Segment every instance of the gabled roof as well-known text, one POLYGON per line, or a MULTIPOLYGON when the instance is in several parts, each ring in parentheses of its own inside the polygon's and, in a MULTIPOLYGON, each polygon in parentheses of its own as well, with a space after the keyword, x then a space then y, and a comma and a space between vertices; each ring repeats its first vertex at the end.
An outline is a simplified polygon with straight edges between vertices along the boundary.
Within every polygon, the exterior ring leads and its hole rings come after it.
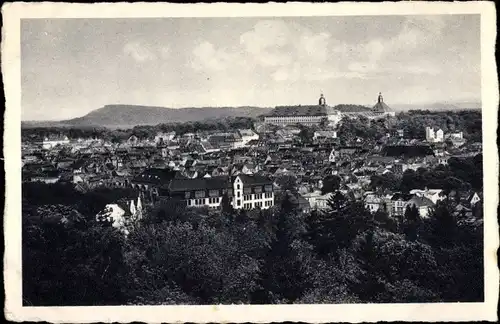
POLYGON ((278 106, 274 108, 268 116, 270 117, 281 116, 327 116, 328 112, 325 106, 313 105, 307 105, 303 106, 300 105, 296 106, 278 106))
POLYGON ((422 207, 427 207, 434 206, 434 203, 429 199, 425 197, 418 196, 414 196, 410 201, 410 204, 414 204, 417 208, 422 207))
POLYGON ((172 192, 177 192, 197 190, 222 189, 230 188, 231 185, 229 181, 229 177, 225 176, 220 176, 218 177, 207 178, 187 179, 173 179, 170 183, 168 188, 172 192))
POLYGON ((260 175, 253 175, 240 174, 240 175, 236 176, 240 178, 244 185, 268 185, 273 183, 273 181, 267 177, 260 175))

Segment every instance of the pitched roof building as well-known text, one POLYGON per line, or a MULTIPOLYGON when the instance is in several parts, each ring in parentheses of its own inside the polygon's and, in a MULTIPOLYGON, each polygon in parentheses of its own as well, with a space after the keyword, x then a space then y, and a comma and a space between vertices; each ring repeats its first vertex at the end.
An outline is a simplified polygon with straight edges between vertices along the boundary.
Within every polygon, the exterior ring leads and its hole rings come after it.
POLYGON ((338 111, 327 105, 325 98, 322 93, 317 105, 309 105, 279 106, 272 110, 271 113, 264 117, 264 122, 268 124, 285 125, 295 124, 316 125, 324 121, 337 122, 340 120, 340 114, 338 111))

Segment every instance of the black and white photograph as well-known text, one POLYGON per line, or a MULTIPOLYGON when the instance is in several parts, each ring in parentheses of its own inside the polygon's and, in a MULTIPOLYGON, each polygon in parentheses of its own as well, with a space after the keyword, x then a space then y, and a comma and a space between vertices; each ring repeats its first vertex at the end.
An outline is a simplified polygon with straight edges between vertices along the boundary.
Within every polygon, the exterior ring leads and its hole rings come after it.
MULTIPOLYGON (((275 11, 267 16, 261 6, 254 15, 170 16, 113 16, 68 15, 23 17, 18 20, 18 107, 8 106, 18 114, 15 149, 5 170, 18 182, 17 211, 4 216, 18 218, 18 240, 20 309, 83 306, 128 306, 275 305, 355 305, 485 304, 499 288, 494 258, 498 235, 495 231, 498 196, 498 159, 495 142, 498 83, 485 82, 485 59, 495 47, 484 50, 484 11, 496 11, 493 5, 471 13, 449 2, 450 12, 384 14, 385 4, 378 4, 378 14, 333 14, 315 10, 313 15, 275 11), (489 226, 493 239, 487 244, 485 228, 489 226)), ((497 317, 495 306, 483 315, 497 317)))

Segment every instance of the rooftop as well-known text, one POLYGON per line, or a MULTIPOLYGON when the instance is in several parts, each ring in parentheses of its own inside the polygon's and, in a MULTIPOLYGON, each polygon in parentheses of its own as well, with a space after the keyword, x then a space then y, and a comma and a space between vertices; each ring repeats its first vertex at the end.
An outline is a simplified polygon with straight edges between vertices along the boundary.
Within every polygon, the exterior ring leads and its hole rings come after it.
POLYGON ((329 112, 329 107, 325 106, 313 105, 307 105, 303 106, 300 105, 296 106, 278 106, 274 109, 272 111, 267 117, 286 116, 326 116, 329 112))
POLYGON ((220 176, 218 177, 207 178, 187 179, 174 179, 170 182, 169 189, 172 192, 189 191, 196 190, 219 189, 223 189, 230 188, 230 184, 228 176, 220 176))

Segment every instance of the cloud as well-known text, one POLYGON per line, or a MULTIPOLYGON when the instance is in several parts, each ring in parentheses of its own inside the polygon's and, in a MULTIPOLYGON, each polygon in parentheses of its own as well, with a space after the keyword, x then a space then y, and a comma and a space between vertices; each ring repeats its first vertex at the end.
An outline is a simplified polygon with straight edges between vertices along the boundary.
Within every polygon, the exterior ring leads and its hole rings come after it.
POLYGON ((364 79, 379 78, 390 73, 399 73, 421 75, 436 75, 440 73, 440 67, 421 60, 415 52, 424 51, 437 40, 446 24, 440 16, 411 16, 404 21, 395 35, 385 37, 381 35, 371 39, 364 43, 349 43, 322 30, 316 31, 295 22, 286 22, 282 20, 260 20, 250 29, 240 35, 239 43, 227 48, 218 48, 211 43, 206 41, 199 44, 193 49, 192 67, 196 70, 220 71, 238 68, 242 72, 253 73, 257 70, 276 82, 319 81, 342 78, 359 78, 364 79))
POLYGON ((350 49, 350 53, 354 53, 358 56, 358 60, 354 59, 348 64, 348 70, 355 73, 360 73, 366 75, 371 74, 375 75, 378 74, 383 75, 389 73, 402 73, 420 75, 435 75, 439 74, 441 69, 427 60, 420 59, 417 53, 421 51, 425 51, 430 47, 432 47, 434 42, 438 40, 445 25, 443 18, 439 16, 417 16, 407 18, 403 24, 399 33, 392 37, 386 39, 380 38, 372 39, 368 43, 355 45, 350 49))
POLYGON ((150 48, 139 42, 131 42, 124 45, 123 51, 124 53, 134 59, 135 61, 140 62, 152 61, 157 60, 158 57, 156 53, 150 48))
POLYGON ((233 64, 237 64, 236 55, 231 53, 227 50, 222 48, 216 49, 214 45, 210 42, 204 41, 196 46, 193 50, 192 54, 193 58, 191 62, 191 67, 198 71, 206 70, 211 71, 222 71, 227 69, 233 64))

